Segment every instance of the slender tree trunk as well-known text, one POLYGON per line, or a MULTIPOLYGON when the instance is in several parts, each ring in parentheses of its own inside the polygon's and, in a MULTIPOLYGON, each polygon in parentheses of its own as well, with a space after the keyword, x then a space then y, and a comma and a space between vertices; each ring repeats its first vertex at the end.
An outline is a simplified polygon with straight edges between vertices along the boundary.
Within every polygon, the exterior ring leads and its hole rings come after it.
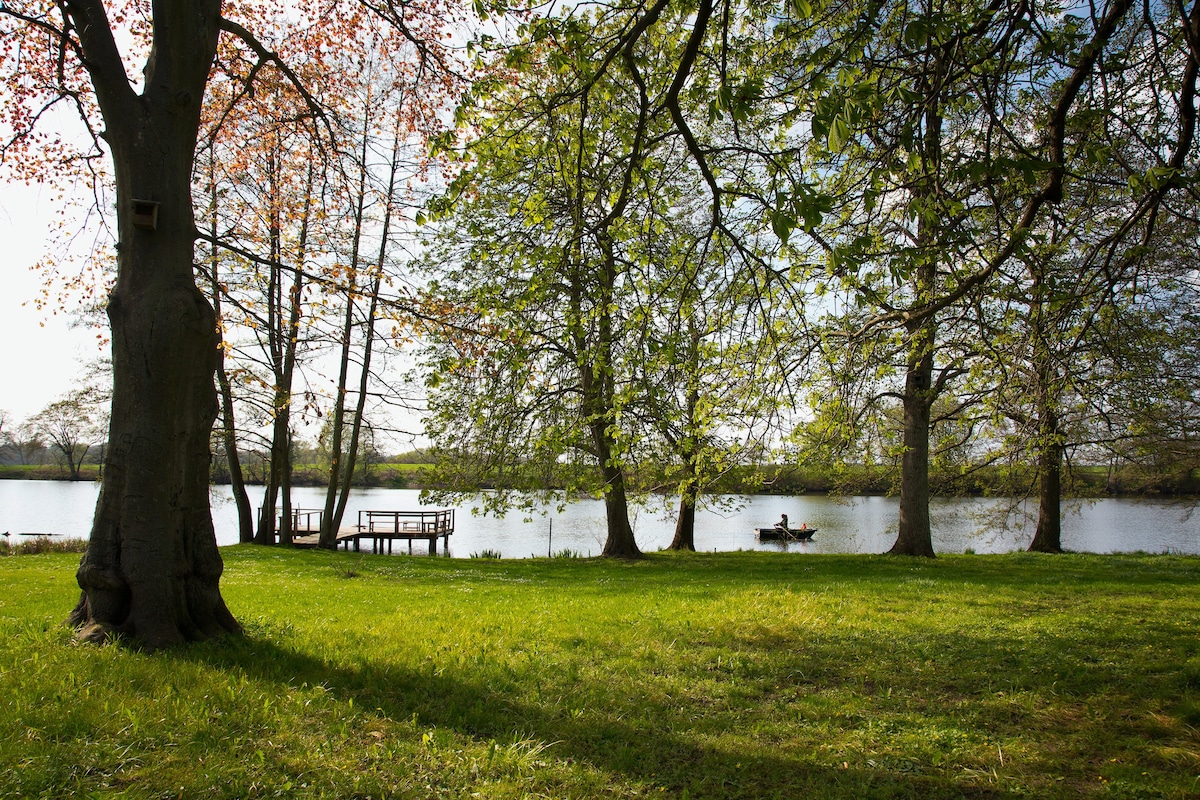
MULTIPOLYGON (((349 341, 353 325, 353 290, 348 292, 339 374, 339 381, 335 390, 337 394, 330 420, 332 426, 330 438, 330 462, 319 544, 321 548, 332 549, 336 547, 337 528, 334 521, 339 488, 344 482, 348 485, 353 477, 345 468, 342 439, 345 420, 345 397, 347 390, 349 359, 349 341)), ((351 285, 355 280, 355 270, 351 269, 351 285)))
POLYGON ((74 453, 75 447, 61 446, 58 448, 64 453, 64 457, 68 468, 68 477, 70 481, 79 481, 81 477, 80 474, 80 467, 82 462, 82 458, 76 460, 74 453))
MULTIPOLYGON (((295 535, 292 499, 292 475, 294 467, 294 440, 290 425, 293 394, 293 385, 299 338, 303 282, 302 274, 298 269, 292 278, 288 294, 288 317, 283 333, 282 362, 277 372, 277 380, 281 386, 279 414, 283 422, 282 428, 284 465, 280 475, 283 507, 283 518, 279 539, 282 545, 291 546, 295 535)), ((296 257, 296 265, 303 265, 307 251, 308 224, 311 212, 313 185, 313 170, 310 162, 306 187, 304 209, 296 257)))
POLYGON ((284 481, 284 471, 290 467, 287 462, 287 438, 290 426, 290 385, 285 386, 282 379, 283 367, 283 353, 282 292, 281 246, 276 151, 268 149, 266 160, 268 193, 266 214, 269 218, 269 265, 267 297, 266 349, 274 383, 271 409, 272 429, 268 472, 255 542, 261 545, 276 545, 279 494, 284 481))
MULTIPOLYGON (((222 437, 229 472, 231 491, 238 513, 239 543, 248 543, 254 540, 254 524, 253 511, 247 492, 239 454, 231 383, 225 368, 225 348, 222 338, 222 325, 220 263, 216 245, 218 234, 217 212, 218 200, 215 177, 210 173, 210 237, 213 242, 210 255, 211 300, 217 322, 218 346, 218 362, 216 371, 221 405, 222 437)), ((210 171, 216 168, 210 152, 210 171)))
POLYGON ((351 481, 356 465, 370 374, 370 367, 374 343, 374 321, 382 279, 382 264, 379 264, 373 281, 363 346, 363 359, 356 403, 352 418, 350 440, 345 459, 345 467, 337 503, 328 527, 334 534, 339 530, 346 510, 351 489, 351 481))
POLYGON ((254 538, 254 526, 253 509, 247 493, 243 471, 238 450, 231 383, 225 370, 223 346, 218 341, 218 366, 216 371, 222 408, 222 436, 230 478, 231 493, 238 511, 238 520, 239 542, 244 543, 252 542, 254 538))
POLYGON ((1034 331, 1034 367, 1037 384, 1036 391, 1038 434, 1036 443, 1039 492, 1038 522, 1034 537, 1029 547, 1030 551, 1056 553, 1062 552, 1061 541, 1061 471, 1064 451, 1055 399, 1054 377, 1045 319, 1045 300, 1041 295, 1045 288, 1040 274, 1035 274, 1033 285, 1035 296, 1031 315, 1034 331))
POLYGON ((1059 425, 1055 371, 1052 359, 1048 315, 1049 291, 1043 268, 1034 261, 1030 266, 1032 299, 1029 316, 1033 343, 1033 371, 1036 384, 1034 388, 1038 429, 1036 443, 1039 496, 1038 519, 1036 532, 1028 550, 1036 552, 1061 553, 1061 474, 1064 451, 1059 425))
POLYGON ((371 118, 370 95, 364 109, 362 150, 359 155, 357 196, 355 200, 354 225, 350 262, 348 271, 345 314, 341 331, 339 375, 331 421, 332 426, 330 451, 331 457, 319 544, 322 548, 335 549, 338 529, 334 519, 337 514, 339 488, 344 484, 348 488, 353 476, 347 465, 342 443, 352 337, 354 324, 354 296, 358 289, 358 271, 365 213, 369 123, 371 118))
POLYGON ((280 476, 275 473, 279 466, 272 452, 268 461, 262 503, 259 509, 258 527, 254 539, 254 543, 262 545, 272 545, 276 543, 276 524, 278 496, 278 481, 280 476))
POLYGON ((629 518, 625 473, 618 454, 614 432, 618 431, 614 367, 613 295, 617 284, 617 265, 610 238, 605 233, 599 237, 604 275, 598 296, 597 330, 593 357, 584 365, 582 386, 585 400, 584 408, 588 418, 604 482, 604 494, 608 532, 602 555, 606 557, 639 558, 643 556, 637 545, 629 518))
MULTIPOLYGON (((270 232, 271 274, 268 296, 268 351, 275 383, 270 476, 264 495, 263 510, 257 543, 274 545, 277 532, 280 545, 291 546, 294 533, 291 501, 292 445, 291 414, 293 391, 292 387, 299 336, 303 280, 298 270, 293 274, 288 292, 284 294, 284 280, 281 208, 282 202, 278 188, 281 159, 272 151, 269 160, 270 199, 272 224, 270 232), (275 530, 277 495, 281 495, 281 512, 279 530, 275 530)), ((308 221, 311 213, 314 173, 311 162, 308 171, 301 228, 295 261, 302 265, 306 256, 308 221)))
MULTIPOLYGON (((342 332, 343 340, 338 382, 334 407, 330 420, 332 427, 330 439, 330 463, 319 545, 323 548, 332 549, 336 547, 337 528, 334 523, 339 488, 343 482, 348 485, 353 477, 345 467, 342 439, 345 420, 345 396, 347 392, 347 385, 350 350, 349 346, 353 325, 353 290, 348 293, 345 320, 342 332)), ((355 270, 351 269, 351 284, 355 281, 355 270)))
POLYGON ((594 452, 603 480, 603 496, 606 511, 607 535, 602 555, 606 557, 629 558, 640 558, 642 554, 636 543, 629 517, 626 483, 623 469, 615 457, 616 443, 612 438, 614 427, 612 423, 614 412, 612 401, 612 385, 590 362, 581 363, 582 411, 587 419, 594 452))
POLYGON ((689 328, 687 386, 684 413, 684 431, 682 437, 676 441, 687 474, 681 489, 679 511, 674 536, 668 549, 695 551, 694 532, 696 509, 701 483, 701 438, 699 411, 701 389, 699 376, 700 348, 702 335, 694 323, 695 310, 687 315, 689 328))
POLYGON ((335 537, 344 517, 351 489, 351 480, 356 464, 366 403, 375 338, 375 321, 389 245, 390 225, 395 202, 396 188, 401 148, 401 127, 397 119, 395 126, 389 176, 379 249, 371 286, 369 307, 365 327, 361 370, 357 397, 352 422, 350 441, 346 457, 345 478, 342 484, 338 500, 328 527, 335 537))
MULTIPOLYGON (((924 319, 916 318, 906 326, 907 360, 903 402, 903 451, 897 540, 890 550, 891 554, 934 557, 929 512, 930 488, 929 476, 931 408, 937 393, 934 383, 934 353, 937 334, 936 318, 931 315, 924 319)), ((923 259, 914 272, 914 310, 918 311, 936 294, 938 277, 938 234, 943 221, 936 217, 937 211, 934 205, 940 169, 942 120, 937 92, 941 91, 939 60, 935 57, 930 60, 930 73, 922 78, 922 89, 929 100, 924 109, 924 136, 921 142, 921 172, 916 177, 913 205, 918 216, 917 247, 923 259)))
POLYGON ((292 457, 293 451, 292 436, 290 430, 285 434, 286 440, 286 451, 284 468, 281 473, 281 521, 279 533, 279 543, 284 546, 289 546, 293 545, 294 529, 294 523, 292 499, 291 493, 292 485, 291 481, 293 465, 292 457))

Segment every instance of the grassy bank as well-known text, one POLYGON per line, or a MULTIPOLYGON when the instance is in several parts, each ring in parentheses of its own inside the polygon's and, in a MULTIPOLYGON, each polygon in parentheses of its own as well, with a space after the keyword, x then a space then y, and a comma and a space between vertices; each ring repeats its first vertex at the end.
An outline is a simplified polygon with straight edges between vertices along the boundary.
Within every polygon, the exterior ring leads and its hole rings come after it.
POLYGON ((569 559, 506 561, 367 556, 240 547, 226 550, 225 598, 248 629, 247 637, 150 656, 115 647, 76 647, 59 623, 74 602, 74 555, 46 554, 0 558, 0 797, 527 797, 890 798, 1014 797, 1177 798, 1200 796, 1200 559, 1170 556, 948 556, 930 562, 882 557, 779 554, 657 555, 633 565, 569 559))
MULTIPOLYGON (((39 480, 62 481, 71 480, 67 468, 52 464, 43 465, 0 465, 0 480, 39 480)), ((80 467, 80 481, 93 481, 99 478, 99 466, 90 464, 80 467)))

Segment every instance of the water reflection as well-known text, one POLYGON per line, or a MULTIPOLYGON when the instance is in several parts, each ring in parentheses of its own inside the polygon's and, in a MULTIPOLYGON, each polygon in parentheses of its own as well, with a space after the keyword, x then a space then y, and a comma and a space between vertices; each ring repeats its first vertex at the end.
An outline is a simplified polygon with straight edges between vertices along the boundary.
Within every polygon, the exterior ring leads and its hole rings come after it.
MULTIPOLYGON (((698 551, 785 550, 815 553, 880 553, 890 548, 896 537, 897 499, 881 497, 831 498, 815 496, 724 497, 721 505, 697 512, 695 539, 698 551), (813 541, 804 543, 759 543, 753 529, 772 525, 785 512, 794 525, 805 522, 819 530, 813 541)), ((1194 513, 1194 504, 1132 499, 1104 499, 1064 505, 1063 542, 1066 549, 1099 553, 1137 551, 1200 554, 1200 514, 1194 513)), ((583 499, 544 515, 514 512, 500 518, 472 514, 470 503, 458 507, 456 531, 450 542, 450 555, 463 558, 489 549, 506 557, 543 556, 568 550, 585 555, 600 553, 605 537, 603 502, 583 499)), ((936 499, 931 505, 934 545, 938 552, 998 553, 1026 549, 1035 529, 1034 508, 1016 507, 1004 499, 936 499)), ((0 481, 0 531, 54 533, 87 537, 98 492, 98 484, 39 481, 0 481)), ((674 534, 674 506, 659 500, 631 509, 638 545, 647 552, 667 547, 674 534)), ((419 508, 419 493, 414 490, 368 489, 353 493, 344 522, 352 524, 359 509, 406 510, 419 508)), ((214 522, 220 545, 234 544, 237 539, 236 509, 227 486, 212 488, 214 522)), ((323 490, 302 486, 295 490, 294 505, 314 509, 323 504, 323 490)), ((251 500, 257 507, 262 490, 251 487, 251 500)))

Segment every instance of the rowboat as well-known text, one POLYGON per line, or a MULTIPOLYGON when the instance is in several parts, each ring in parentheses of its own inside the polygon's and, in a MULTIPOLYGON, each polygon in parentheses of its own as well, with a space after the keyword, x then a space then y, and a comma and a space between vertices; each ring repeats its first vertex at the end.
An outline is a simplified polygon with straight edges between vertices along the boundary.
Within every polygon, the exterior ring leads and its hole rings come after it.
POLYGON ((817 530, 816 528, 793 528, 785 529, 777 527, 771 527, 769 528, 757 528, 757 536, 760 541, 807 541, 811 539, 817 530))

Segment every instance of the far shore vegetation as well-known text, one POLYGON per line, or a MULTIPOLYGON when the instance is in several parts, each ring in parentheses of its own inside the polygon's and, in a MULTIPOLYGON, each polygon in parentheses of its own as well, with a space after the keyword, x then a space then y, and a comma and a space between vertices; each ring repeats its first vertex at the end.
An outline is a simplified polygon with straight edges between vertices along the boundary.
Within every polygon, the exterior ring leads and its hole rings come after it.
MULTIPOLYGON (((733 468, 711 485, 711 494, 804 494, 891 495, 898 491, 899 465, 819 467, 771 464, 733 468)), ((1118 466, 1076 466, 1064 471, 1064 489, 1076 497, 1123 496, 1200 496, 1200 469, 1153 469, 1140 465, 1118 466)), ((1025 496, 1031 493, 1036 474, 1033 466, 990 466, 933 470, 930 477, 933 494, 941 496, 1025 496)), ((389 457, 376 456, 357 466, 351 485, 362 487, 406 489, 442 489, 432 456, 422 450, 389 457)), ((0 480, 97 480, 100 476, 100 465, 92 460, 78 465, 75 479, 65 465, 50 459, 46 463, 0 464, 0 480)), ((311 458, 295 462, 291 482, 295 486, 325 486, 329 465, 311 458)), ((268 463, 243 455, 241 463, 249 485, 262 485, 268 463)), ((636 483, 652 488, 666 483, 650 469, 635 473, 636 483)), ((215 459, 211 482, 226 485, 230 479, 222 458, 215 459)), ((555 481, 553 476, 539 488, 562 489, 571 482, 566 479, 555 481)), ((514 484, 482 483, 478 489, 517 488, 514 484)))

